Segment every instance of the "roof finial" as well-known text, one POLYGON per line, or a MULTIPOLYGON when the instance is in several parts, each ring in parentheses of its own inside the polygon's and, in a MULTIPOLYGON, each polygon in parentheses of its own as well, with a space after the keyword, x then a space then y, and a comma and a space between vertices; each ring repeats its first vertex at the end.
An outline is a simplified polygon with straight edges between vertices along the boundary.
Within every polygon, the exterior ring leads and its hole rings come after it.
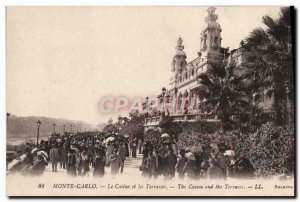
POLYGON ((180 35, 179 36, 179 37, 177 41, 177 48, 181 49, 182 48, 183 50, 182 42, 183 44, 183 41, 180 35))

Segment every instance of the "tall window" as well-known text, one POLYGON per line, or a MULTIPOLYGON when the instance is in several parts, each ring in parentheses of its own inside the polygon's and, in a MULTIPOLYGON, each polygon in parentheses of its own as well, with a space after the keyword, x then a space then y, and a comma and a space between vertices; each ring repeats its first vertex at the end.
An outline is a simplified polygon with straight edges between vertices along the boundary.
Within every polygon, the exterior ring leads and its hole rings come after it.
POLYGON ((194 75, 194 69, 192 69, 191 74, 193 77, 194 75))

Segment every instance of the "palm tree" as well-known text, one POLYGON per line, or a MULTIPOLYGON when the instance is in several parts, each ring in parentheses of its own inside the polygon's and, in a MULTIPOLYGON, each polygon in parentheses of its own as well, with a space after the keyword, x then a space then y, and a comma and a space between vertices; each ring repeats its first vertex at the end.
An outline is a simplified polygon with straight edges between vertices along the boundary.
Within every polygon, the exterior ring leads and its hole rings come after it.
POLYGON ((245 114, 245 109, 250 107, 249 97, 249 93, 244 89, 243 78, 237 74, 236 74, 234 70, 236 65, 234 63, 224 64, 218 65, 213 65, 208 69, 207 73, 201 74, 198 77, 198 83, 208 86, 208 92, 205 97, 207 98, 207 106, 211 109, 211 113, 215 113, 221 121, 223 129, 226 130, 230 129, 236 124, 233 120, 233 116, 240 118, 242 114, 245 114))
POLYGON ((274 19, 268 16, 263 16, 263 22, 267 28, 265 29, 259 28, 252 31, 250 35, 246 40, 245 48, 251 51, 251 56, 248 60, 253 64, 246 70, 245 77, 252 81, 252 88, 259 94, 266 91, 266 95, 274 98, 274 107, 276 115, 276 122, 279 126, 287 123, 287 105, 291 105, 292 109, 294 105, 294 86, 293 73, 294 75, 293 66, 292 54, 291 33, 290 8, 281 8, 279 17, 278 19, 274 19))

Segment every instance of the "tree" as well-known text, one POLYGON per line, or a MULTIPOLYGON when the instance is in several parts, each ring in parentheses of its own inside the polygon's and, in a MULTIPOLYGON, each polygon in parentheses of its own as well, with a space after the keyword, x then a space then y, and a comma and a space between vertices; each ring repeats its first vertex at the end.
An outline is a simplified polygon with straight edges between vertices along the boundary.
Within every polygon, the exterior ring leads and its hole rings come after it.
POLYGON ((264 91, 268 97, 274 96, 274 107, 276 115, 276 125, 283 125, 287 123, 288 118, 287 116, 289 107, 293 112, 294 104, 294 88, 292 51, 290 9, 288 8, 281 8, 280 15, 276 20, 268 16, 263 16, 263 22, 267 28, 265 29, 259 28, 252 31, 250 35, 246 40, 245 47, 249 50, 255 50, 251 51, 252 55, 249 59, 252 65, 248 67, 245 76, 250 80, 252 80, 252 88, 260 94, 264 91))
POLYGON ((117 131, 117 127, 116 126, 113 122, 112 118, 111 117, 108 121, 108 125, 107 125, 103 128, 103 132, 111 133, 117 131))
POLYGON ((138 137, 142 138, 144 129, 143 127, 144 123, 145 116, 137 113, 130 113, 131 120, 129 122, 128 118, 124 117, 121 119, 125 120, 123 119, 127 120, 127 123, 122 126, 120 132, 120 134, 124 135, 128 135, 132 137, 138 137))
POLYGON ((212 109, 211 113, 217 114, 219 119, 221 120, 223 129, 226 130, 231 129, 234 124, 232 117, 236 116, 240 117, 241 115, 246 113, 245 109, 250 107, 249 102, 249 92, 244 89, 243 78, 239 74, 235 74, 235 63, 231 63, 227 64, 224 63, 219 65, 213 65, 208 69, 207 73, 200 74, 198 77, 200 83, 208 87, 208 92, 206 96, 208 102, 207 104, 210 109, 212 109))

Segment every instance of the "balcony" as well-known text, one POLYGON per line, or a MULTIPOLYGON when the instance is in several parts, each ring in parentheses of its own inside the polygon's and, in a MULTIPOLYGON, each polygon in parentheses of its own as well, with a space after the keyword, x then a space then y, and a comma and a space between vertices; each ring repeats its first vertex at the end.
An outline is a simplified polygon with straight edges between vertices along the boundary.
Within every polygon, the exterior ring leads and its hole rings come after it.
POLYGON ((199 113, 195 114, 186 114, 174 115, 170 116, 172 117, 174 122, 186 121, 187 122, 201 121, 212 122, 219 122, 220 120, 214 115, 202 113, 199 113))
MULTIPOLYGON (((170 115, 171 119, 172 117, 173 122, 193 122, 197 121, 210 122, 219 122, 220 120, 214 115, 203 113, 197 113, 195 114, 182 114, 170 115)), ((160 122, 163 118, 162 116, 153 116, 145 119, 144 127, 158 126, 160 122)))
POLYGON ((155 126, 159 125, 160 121, 162 120, 162 116, 153 116, 151 117, 145 118, 145 121, 144 126, 155 126))

